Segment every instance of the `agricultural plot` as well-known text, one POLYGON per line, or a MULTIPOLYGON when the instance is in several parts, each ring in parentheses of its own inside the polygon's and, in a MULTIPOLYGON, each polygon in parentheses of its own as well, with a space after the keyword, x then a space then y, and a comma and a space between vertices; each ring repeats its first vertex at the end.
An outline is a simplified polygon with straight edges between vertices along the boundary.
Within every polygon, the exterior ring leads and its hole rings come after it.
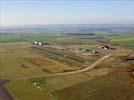
POLYGON ((77 100, 75 99, 79 98, 79 100, 88 100, 90 97, 90 100, 116 100, 114 99, 123 100, 133 100, 134 96, 133 94, 134 92, 134 87, 130 85, 129 81, 129 77, 127 73, 114 73, 103 77, 94 79, 89 81, 78 84, 71 87, 65 88, 61 90, 60 90, 53 92, 57 94, 57 96, 58 100, 77 100))
POLYGON ((116 44, 117 45, 128 46, 133 47, 134 45, 134 35, 118 35, 120 36, 115 36, 111 38, 112 43, 116 44))
POLYGON ((9 43, 5 44, 1 43, 0 46, 0 70, 1 68, 0 74, 0 78, 3 79, 14 79, 22 77, 39 76, 51 73, 62 72, 62 71, 67 69, 72 70, 76 69, 74 67, 74 69, 69 66, 68 65, 64 63, 60 63, 60 62, 49 58, 45 55, 43 55, 43 56, 37 53, 31 51, 31 44, 26 42, 15 42, 13 43, 9 43))
MULTIPOLYGON (((23 98, 24 100, 28 100, 33 98, 31 97, 34 96, 34 93, 38 93, 35 95, 40 97, 40 100, 42 100, 45 98, 47 98, 47 100, 69 100, 67 99, 73 100, 77 100, 75 99, 82 100, 88 99, 90 98, 92 100, 96 99, 107 100, 107 99, 112 100, 116 99, 121 100, 129 100, 133 100, 133 94, 134 90, 132 84, 130 84, 131 80, 128 72, 115 72, 104 76, 98 77, 88 76, 85 74, 80 74, 64 76, 56 77, 51 77, 41 78, 29 80, 16 81, 12 81, 8 84, 7 85, 8 89, 13 93, 16 99, 14 100, 20 100, 18 99, 23 98), (29 88, 24 91, 23 92, 23 88, 29 88), (115 84, 112 83, 114 82, 115 84)), ((32 99, 34 100, 38 99, 36 97, 32 99)))
POLYGON ((23 34, 19 33, 21 34, 0 34, 0 42, 3 43, 17 42, 28 41, 35 41, 33 40, 43 41, 56 42, 56 38, 48 36, 44 34, 23 34))

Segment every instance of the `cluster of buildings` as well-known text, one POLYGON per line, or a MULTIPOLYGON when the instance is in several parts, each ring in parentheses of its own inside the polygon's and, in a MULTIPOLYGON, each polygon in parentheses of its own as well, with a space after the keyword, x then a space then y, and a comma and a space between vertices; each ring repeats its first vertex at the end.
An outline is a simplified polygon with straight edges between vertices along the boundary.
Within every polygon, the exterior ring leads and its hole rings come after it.
POLYGON ((91 49, 84 47, 73 48, 61 46, 63 44, 55 43, 50 43, 46 42, 42 41, 44 42, 40 41, 34 41, 33 44, 36 45, 40 45, 38 46, 45 45, 52 45, 50 47, 54 48, 58 50, 65 51, 69 51, 73 53, 80 54, 87 56, 94 55, 100 55, 101 53, 101 49, 108 50, 115 49, 110 45, 111 44, 107 42, 109 41, 97 41, 98 45, 97 44, 97 48, 91 49))
POLYGON ((93 50, 86 48, 79 48, 75 49, 71 49, 70 51, 77 54, 81 54, 86 56, 95 55, 99 54, 101 52, 94 50, 93 50))
POLYGON ((33 44, 36 45, 41 45, 39 46, 44 45, 50 45, 50 43, 46 42, 38 41, 34 41, 33 44))
POLYGON ((105 41, 103 40, 97 41, 98 45, 98 48, 101 49, 107 50, 111 50, 116 49, 112 47, 109 41, 111 40, 109 39, 105 41))
POLYGON ((105 50, 111 49, 112 47, 108 45, 102 45, 98 46, 99 50, 101 48, 105 50))

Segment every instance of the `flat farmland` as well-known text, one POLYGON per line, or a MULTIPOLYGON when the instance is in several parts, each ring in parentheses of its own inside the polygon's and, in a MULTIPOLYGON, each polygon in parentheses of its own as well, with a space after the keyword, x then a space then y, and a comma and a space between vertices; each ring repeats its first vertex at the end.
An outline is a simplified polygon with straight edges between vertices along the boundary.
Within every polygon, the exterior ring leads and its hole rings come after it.
POLYGON ((14 79, 24 77, 36 76, 47 75, 45 74, 60 72, 66 69, 73 69, 68 65, 64 63, 61 63, 58 61, 51 59, 44 55, 43 56, 37 53, 31 51, 33 50, 30 49, 31 45, 31 44, 27 42, 14 42, 12 43, 0 43, 0 76, 1 79, 14 79))
POLYGON ((133 47, 134 45, 134 35, 132 35, 134 34, 130 35, 124 34, 126 35, 113 36, 111 39, 112 43, 117 45, 128 46, 133 47))
POLYGON ((116 99, 121 100, 133 100, 134 97, 133 94, 134 91, 133 86, 131 83, 131 79, 128 72, 112 72, 114 73, 109 73, 109 74, 97 77, 89 76, 88 75, 83 73, 83 74, 66 75, 55 77, 56 76, 50 77, 38 78, 30 80, 16 80, 9 82, 6 86, 13 95, 15 99, 16 100, 20 100, 20 98, 25 100, 34 99, 32 100, 37 100, 37 98, 38 96, 40 100, 44 100, 45 97, 46 99, 47 100, 75 100, 79 98, 79 100, 86 100, 90 98, 90 100, 97 100, 95 99, 108 100, 106 99, 112 100, 116 99), (26 88, 25 90, 22 88, 26 88), (115 84, 112 83, 114 82, 115 84))
POLYGON ((76 98, 79 98, 79 100, 110 100, 133 100, 134 96, 133 94, 134 92, 134 87, 129 83, 130 81, 129 75, 128 73, 120 72, 118 73, 114 73, 101 77, 97 78, 81 83, 77 84, 73 86, 56 91, 53 93, 57 94, 57 99, 60 100, 76 100, 76 98))
POLYGON ((35 45, 31 42, 12 42, 8 43, 0 43, 0 80, 9 80, 4 85, 11 96, 15 100, 45 100, 61 100, 88 100, 90 97, 90 100, 129 100, 133 100, 133 86, 134 82, 133 65, 134 65, 133 60, 134 53, 133 52, 133 48, 114 45, 113 48, 116 48, 113 50, 106 50, 97 48, 97 45, 83 44, 78 45, 73 44, 69 45, 59 44, 50 43, 50 45, 35 45), (93 65, 99 60, 101 61, 98 63, 90 70, 83 71, 79 73, 74 73, 80 70, 85 69, 89 66, 93 64, 93 65), (100 60, 104 57, 109 56, 107 55, 112 55, 107 58, 103 60, 100 60), (92 51, 99 51, 98 56, 92 51), (75 72, 72 74, 65 74, 69 72, 75 72), (85 53, 90 55, 84 55, 85 53))

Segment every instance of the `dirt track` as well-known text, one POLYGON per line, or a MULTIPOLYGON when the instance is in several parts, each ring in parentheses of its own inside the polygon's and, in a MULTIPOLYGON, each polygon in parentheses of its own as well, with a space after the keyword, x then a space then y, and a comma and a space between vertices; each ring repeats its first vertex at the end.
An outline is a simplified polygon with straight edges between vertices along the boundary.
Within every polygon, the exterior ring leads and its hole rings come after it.
POLYGON ((6 82, 7 81, 0 80, 0 100, 13 100, 13 99, 6 89, 5 89, 4 85, 6 82))
POLYGON ((87 67, 81 70, 74 71, 70 72, 63 73, 59 73, 51 75, 45 75, 48 76, 57 76, 64 75, 73 74, 85 72, 90 70, 94 68, 95 67, 97 67, 95 66, 104 60, 112 55, 113 54, 108 54, 110 55, 107 55, 98 60, 94 63, 87 67))
MULTIPOLYGON (((113 54, 108 54, 110 55, 107 55, 101 58, 89 66, 84 69, 70 72, 67 72, 54 74, 41 76, 36 76, 24 78, 16 79, 14 80, 26 79, 39 78, 47 76, 47 77, 52 76, 56 76, 67 75, 80 73, 88 71, 92 69, 98 64, 112 55, 113 54)), ((5 84, 5 81, 1 80, 0 81, 0 100, 13 100, 13 99, 6 89, 5 89, 3 85, 5 84)))
POLYGON ((96 65, 97 65, 103 61, 104 60, 111 56, 113 54, 109 54, 107 55, 106 55, 101 58, 92 64, 85 68, 81 70, 78 70, 70 72, 59 73, 48 75, 38 76, 34 76, 25 78, 14 79, 17 80, 22 80, 25 79, 24 80, 36 78, 47 77, 56 76, 67 75, 80 73, 88 71, 96 67, 96 65))

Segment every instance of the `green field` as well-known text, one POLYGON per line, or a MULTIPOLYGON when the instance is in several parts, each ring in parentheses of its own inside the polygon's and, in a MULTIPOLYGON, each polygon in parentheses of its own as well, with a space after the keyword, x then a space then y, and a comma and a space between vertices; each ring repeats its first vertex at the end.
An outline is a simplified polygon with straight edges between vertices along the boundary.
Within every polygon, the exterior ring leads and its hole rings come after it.
POLYGON ((82 100, 88 100, 90 97, 90 100, 116 100, 114 99, 121 100, 133 100, 134 96, 133 94, 134 92, 134 87, 131 86, 129 82, 130 82, 129 73, 119 72, 120 73, 116 73, 118 72, 110 74, 109 75, 92 79, 93 77, 88 76, 88 77, 85 75, 80 74, 82 75, 65 76, 57 77, 45 78, 29 80, 12 81, 7 84, 8 89, 12 92, 16 100, 37 100, 37 96, 39 100, 48 100, 77 100, 75 99, 82 100), (35 82, 39 84, 37 86, 33 85, 34 81, 35 82), (40 88, 37 87, 40 86, 40 88))
MULTIPOLYGON (((54 42, 74 42, 78 43, 91 44, 96 44, 96 41, 93 39, 82 39, 63 37, 57 37, 49 36, 45 34, 5 34, 7 35, 3 34, 1 35, 0 36, 0 42, 4 43, 7 42, 13 42, 28 41, 36 41, 34 40, 39 41, 54 42)), ((129 46, 131 47, 134 46, 134 36, 133 34, 129 35, 123 34, 118 34, 120 35, 110 36, 112 37, 106 36, 106 37, 110 38, 112 43, 116 45, 129 46)), ((104 35, 102 34, 101 34, 102 36, 104 35)))
POLYGON ((33 40, 42 41, 55 42, 56 41, 54 37, 50 37, 44 34, 31 34, 33 35, 29 34, 3 34, 1 35, 0 36, 0 42, 4 43, 13 42, 27 41, 35 41, 33 40))
POLYGON ((134 35, 121 35, 113 37, 112 36, 111 41, 112 43, 118 45, 126 46, 130 46, 133 47, 134 45, 134 35))
POLYGON ((62 42, 60 43, 65 42, 71 42, 78 43, 89 44, 93 44, 97 43, 93 40, 88 39, 90 40, 87 39, 81 39, 66 37, 58 37, 50 36, 43 34, 4 34, 0 35, 0 43, 4 43, 15 42, 30 41, 41 41, 52 42, 56 43, 54 42, 62 42))
POLYGON ((130 86, 129 81, 129 77, 127 73, 115 73, 102 77, 98 78, 81 83, 68 88, 64 88, 64 89, 53 92, 56 93, 58 96, 58 100, 76 100, 76 97, 80 99, 78 100, 88 100, 90 97, 90 100, 121 100, 132 100, 134 97, 133 92, 134 94, 134 87, 130 86))
POLYGON ((49 96, 48 97, 47 93, 44 93, 37 88, 35 87, 34 86, 30 80, 21 80, 19 81, 13 81, 9 82, 6 86, 7 88, 14 98, 14 100, 44 100, 44 98, 47 100, 51 100, 49 96))

